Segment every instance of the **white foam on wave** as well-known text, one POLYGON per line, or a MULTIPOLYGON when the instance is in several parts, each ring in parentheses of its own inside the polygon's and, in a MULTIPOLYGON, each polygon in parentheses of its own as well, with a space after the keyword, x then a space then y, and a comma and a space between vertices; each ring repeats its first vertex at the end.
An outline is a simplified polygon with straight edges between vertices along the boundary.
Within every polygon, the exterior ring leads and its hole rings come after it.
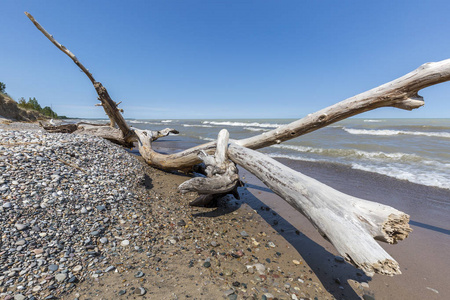
POLYGON ((268 129, 261 128, 249 127, 244 127, 245 130, 256 132, 263 131, 268 131, 268 129))
POLYGON ((173 120, 162 120, 161 123, 169 123, 173 122, 173 120))
POLYGON ((354 149, 337 149, 329 148, 331 149, 308 147, 303 146, 285 145, 281 144, 270 146, 275 148, 291 150, 303 153, 310 153, 334 157, 344 158, 342 157, 361 159, 389 160, 400 161, 420 161, 423 159, 419 156, 414 154, 402 153, 387 153, 379 151, 375 152, 370 152, 354 149))
POLYGON ((385 120, 379 120, 365 119, 364 122, 370 123, 374 123, 385 122, 385 120))
POLYGON ((276 128, 282 125, 282 124, 263 123, 253 122, 249 123, 241 122, 221 121, 223 122, 211 121, 204 121, 201 123, 206 124, 208 124, 220 126, 228 126, 243 127, 247 126, 256 127, 275 128, 276 128))
POLYGON ((184 127, 200 127, 207 128, 211 128, 214 126, 208 125, 203 125, 187 124, 183 124, 184 127))
POLYGON ((269 156, 273 158, 283 158, 292 160, 305 161, 316 162, 320 161, 324 161, 326 160, 321 160, 310 158, 309 158, 298 156, 291 155, 279 154, 270 153, 269 156))
POLYGON ((431 137, 450 138, 450 133, 446 132, 423 132, 413 131, 391 130, 383 130, 361 129, 356 129, 342 127, 347 132, 351 134, 358 135, 373 135, 382 136, 405 135, 411 135, 426 136, 431 137))
POLYGON ((415 183, 422 185, 437 187, 446 189, 450 189, 450 177, 446 174, 432 172, 420 171, 416 169, 408 169, 404 167, 401 168, 393 166, 384 166, 364 165, 355 163, 350 166, 354 169, 357 169, 369 172, 373 172, 391 177, 402 180, 406 180, 410 182, 415 183))
POLYGON ((135 120, 128 120, 126 121, 132 124, 144 124, 157 125, 161 125, 160 123, 154 122, 143 121, 135 120))
POLYGON ((199 136, 198 138, 201 140, 210 141, 215 141, 215 139, 211 138, 203 137, 199 136))

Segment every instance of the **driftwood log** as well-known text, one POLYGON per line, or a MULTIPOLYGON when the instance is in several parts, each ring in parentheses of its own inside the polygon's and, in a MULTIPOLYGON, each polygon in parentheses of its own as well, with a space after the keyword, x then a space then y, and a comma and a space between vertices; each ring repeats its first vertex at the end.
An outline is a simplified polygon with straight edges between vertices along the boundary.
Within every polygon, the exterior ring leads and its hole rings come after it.
POLYGON ((227 130, 224 129, 219 132, 216 150, 214 156, 209 155, 202 150, 198 155, 205 165, 205 172, 208 177, 196 177, 185 182, 178 187, 181 193, 192 192, 197 192, 200 196, 189 204, 191 205, 206 205, 217 197, 222 197, 229 193, 233 194, 238 200, 240 198, 236 188, 240 185, 238 170, 235 164, 231 161, 227 159, 227 151, 229 138, 229 134, 227 130))
POLYGON ((106 90, 79 61, 71 52, 55 40, 30 14, 26 13, 28 17, 41 32, 57 47, 72 59, 77 66, 88 76, 97 92, 103 108, 110 119, 110 126, 100 126, 78 125, 78 130, 97 135, 127 146, 136 141, 139 143, 139 152, 148 164, 166 170, 188 170, 203 161, 206 166, 206 178, 193 178, 180 186, 181 192, 194 191, 199 193, 198 203, 208 202, 212 197, 236 191, 239 180, 234 163, 239 164, 259 178, 270 188, 303 214, 314 224, 321 234, 333 244, 341 255, 371 276, 374 273, 393 275, 401 273, 397 262, 376 243, 375 239, 389 243, 395 243, 406 238, 411 230, 408 223, 410 216, 391 207, 347 195, 293 170, 266 156, 253 150, 283 142, 311 132, 352 116, 381 107, 393 107, 409 110, 424 106, 423 98, 417 94, 423 88, 450 80, 450 59, 432 63, 427 63, 415 70, 399 78, 368 91, 352 97, 293 122, 256 136, 240 140, 228 140, 228 133, 222 130, 217 142, 211 142, 173 154, 161 154, 152 149, 152 142, 158 138, 175 132, 172 128, 159 131, 140 130, 130 127, 123 118, 117 103, 112 100, 106 90))

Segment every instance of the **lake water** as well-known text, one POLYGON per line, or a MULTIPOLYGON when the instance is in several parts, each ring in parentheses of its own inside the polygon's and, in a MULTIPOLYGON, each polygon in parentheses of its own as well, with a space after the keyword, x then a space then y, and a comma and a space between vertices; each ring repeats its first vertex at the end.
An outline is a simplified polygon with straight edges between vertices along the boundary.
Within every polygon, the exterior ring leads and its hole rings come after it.
MULTIPOLYGON (((446 189, 450 189, 450 119, 371 119, 351 118, 283 143, 259 150, 275 158, 282 158, 292 160, 339 164, 364 171, 377 173, 423 185, 432 186, 446 189)), ((290 119, 219 120, 139 120, 129 119, 129 123, 136 128, 158 130, 168 127, 176 129, 181 133, 176 138, 178 147, 183 148, 183 141, 187 147, 216 139, 218 132, 225 127, 230 133, 230 139, 240 139, 263 133, 284 124, 294 121, 290 119)))

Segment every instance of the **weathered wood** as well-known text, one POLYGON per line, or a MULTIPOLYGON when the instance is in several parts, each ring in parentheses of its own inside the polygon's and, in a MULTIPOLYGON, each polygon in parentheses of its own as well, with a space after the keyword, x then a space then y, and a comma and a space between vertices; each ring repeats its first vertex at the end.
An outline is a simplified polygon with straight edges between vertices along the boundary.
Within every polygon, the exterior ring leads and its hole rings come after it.
POLYGON ((238 170, 233 162, 227 159, 226 154, 228 146, 229 134, 227 130, 224 129, 219 132, 215 154, 214 156, 210 156, 203 151, 199 152, 199 156, 206 166, 205 171, 208 177, 199 177, 193 178, 183 183, 178 188, 181 193, 192 192, 197 192, 200 197, 191 202, 191 205, 206 205, 215 198, 213 197, 207 197, 204 195, 216 195, 220 198, 230 192, 235 194, 239 179, 238 170))
POLYGON ((36 21, 32 15, 25 11, 26 16, 31 20, 38 30, 42 32, 55 46, 72 59, 73 62, 82 70, 92 83, 98 95, 98 100, 100 100, 103 108, 110 119, 110 126, 114 127, 116 123, 123 135, 126 142, 130 142, 131 139, 135 138, 133 132, 128 125, 121 114, 121 111, 117 108, 117 104, 111 99, 105 87, 99 82, 97 82, 89 71, 78 59, 75 55, 64 46, 58 42, 36 21))
POLYGON ((235 162, 256 176, 272 190, 309 219, 324 237, 329 240, 346 260, 354 264, 370 275, 377 273, 388 275, 401 274, 398 264, 374 239, 389 243, 395 243, 406 238, 411 230, 408 223, 410 219, 408 215, 389 206, 361 199, 345 194, 299 172, 294 171, 273 159, 258 152, 232 143, 228 148, 228 157, 235 162))

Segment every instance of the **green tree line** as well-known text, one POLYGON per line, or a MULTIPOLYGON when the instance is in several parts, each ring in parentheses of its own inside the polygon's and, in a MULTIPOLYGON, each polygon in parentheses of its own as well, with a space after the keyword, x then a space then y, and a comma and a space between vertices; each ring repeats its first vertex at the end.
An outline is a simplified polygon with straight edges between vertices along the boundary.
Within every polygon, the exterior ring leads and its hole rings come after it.
MULTIPOLYGON (((50 107, 46 106, 43 109, 41 106, 38 102, 35 97, 31 98, 27 101, 22 97, 21 97, 18 102, 18 107, 29 110, 34 110, 39 112, 44 115, 55 119, 59 118, 60 119, 64 119, 68 117, 62 116, 58 116, 50 107)), ((0 82, 0 93, 6 94, 6 85, 2 82, 0 82)))

